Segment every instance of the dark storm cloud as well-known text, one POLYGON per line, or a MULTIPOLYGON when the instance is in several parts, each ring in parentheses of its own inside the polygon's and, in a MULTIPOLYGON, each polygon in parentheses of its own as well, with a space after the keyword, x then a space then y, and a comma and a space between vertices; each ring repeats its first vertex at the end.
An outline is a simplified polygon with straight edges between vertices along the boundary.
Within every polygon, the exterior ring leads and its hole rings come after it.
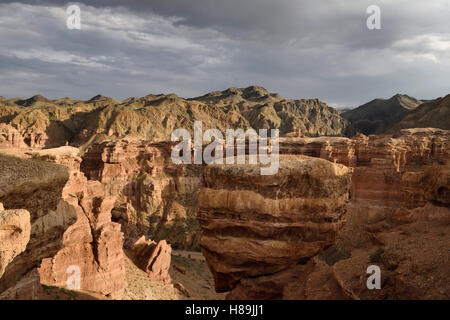
POLYGON ((87 98, 99 92, 118 98, 157 92, 174 92, 183 96, 196 96, 211 90, 218 90, 233 86, 261 85, 288 98, 317 97, 334 105, 353 106, 376 97, 388 97, 398 92, 406 93, 422 98, 430 98, 448 93, 450 58, 450 0, 432 2, 416 0, 378 1, 354 0, 350 1, 248 0, 133 0, 125 1, 109 0, 68 2, 62 5, 60 1, 0 1, 0 96, 29 95, 39 92, 51 96, 67 95, 77 98, 87 98), (82 10, 82 30, 68 30, 65 26, 65 9, 68 3, 79 3, 82 10), (382 30, 373 31, 366 28, 366 9, 371 3, 381 6, 382 30))

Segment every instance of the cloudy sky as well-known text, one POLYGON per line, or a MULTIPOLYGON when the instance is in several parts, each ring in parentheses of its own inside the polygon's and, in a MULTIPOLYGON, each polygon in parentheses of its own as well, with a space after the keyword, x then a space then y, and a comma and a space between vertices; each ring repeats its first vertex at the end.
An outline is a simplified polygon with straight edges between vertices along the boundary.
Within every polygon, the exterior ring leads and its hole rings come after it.
POLYGON ((404 93, 422 99, 431 99, 450 93, 450 0, 331 0, 327 1, 307 0, 110 0, 71 2, 45 0, 41 1, 0 1, 0 95, 7 97, 28 97, 39 93, 51 98, 70 97, 80 99, 88 99, 99 93, 119 99, 156 93, 175 93, 183 97, 194 97, 215 90, 253 85, 260 85, 287 98, 318 98, 335 107, 353 107, 377 97, 387 98, 397 93, 404 93), (66 7, 71 4, 78 4, 81 9, 81 30, 71 30, 66 27, 66 7), (381 10, 381 30, 369 30, 366 26, 367 6, 377 4, 381 10))

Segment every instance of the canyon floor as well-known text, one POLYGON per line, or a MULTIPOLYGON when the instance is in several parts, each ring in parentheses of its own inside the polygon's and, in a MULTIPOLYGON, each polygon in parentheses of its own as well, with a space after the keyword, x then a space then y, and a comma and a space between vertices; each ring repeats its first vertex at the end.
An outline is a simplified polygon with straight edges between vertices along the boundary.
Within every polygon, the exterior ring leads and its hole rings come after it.
MULTIPOLYGON (((185 251, 181 252, 175 252, 172 256, 171 267, 169 272, 172 280, 166 283, 149 278, 147 274, 142 270, 125 254, 126 286, 122 300, 223 300, 227 294, 216 293, 214 289, 214 281, 203 257, 200 252, 192 252, 185 251), (185 290, 181 291, 177 288, 180 284, 185 290)), ((101 295, 70 290, 62 287, 48 286, 39 283, 39 276, 36 272, 32 272, 21 280, 19 285, 11 296, 6 292, 1 299, 28 300, 101 300, 108 299, 101 295)))
POLYGON ((207 266, 205 260, 200 252, 194 252, 184 251, 178 252, 174 251, 172 255, 171 267, 169 273, 172 280, 170 284, 150 279, 145 272, 135 265, 133 261, 126 255, 125 260, 127 282, 127 286, 123 299, 128 300, 218 300, 224 299, 226 294, 220 294, 215 292, 214 287, 214 281, 212 275, 207 266), (180 284, 186 289, 185 293, 174 287, 174 284, 180 284))
POLYGON ((357 135, 350 139, 343 137, 304 137, 292 135, 279 139, 279 169, 274 175, 260 175, 260 165, 246 164, 177 165, 169 160, 173 144, 128 138, 94 144, 82 154, 78 148, 67 146, 50 149, 5 147, 0 150, 0 299, 84 300, 89 299, 157 300, 268 299, 450 299, 450 192, 449 145, 450 131, 430 128, 417 128, 390 135, 357 135), (381 289, 369 290, 367 284, 369 266, 377 266, 381 273, 381 289), (67 290, 73 270, 79 270, 79 291, 67 290))

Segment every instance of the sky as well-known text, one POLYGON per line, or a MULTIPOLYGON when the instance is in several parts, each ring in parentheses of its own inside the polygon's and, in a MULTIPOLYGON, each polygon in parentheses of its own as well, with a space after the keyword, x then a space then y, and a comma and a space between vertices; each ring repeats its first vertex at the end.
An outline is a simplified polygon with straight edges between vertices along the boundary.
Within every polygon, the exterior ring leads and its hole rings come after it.
POLYGON ((289 99, 318 98, 336 108, 355 107, 376 98, 388 98, 400 92, 421 99, 433 99, 450 93, 450 0, 344 0, 317 1, 311 0, 108 0, 71 2, 43 0, 39 1, 0 1, 0 97, 27 97, 40 94, 52 99, 67 97, 84 100, 100 94, 121 100, 129 97, 163 93, 173 93, 186 98, 196 97, 211 91, 258 85, 289 99), (66 24, 68 16, 65 9, 72 4, 80 6, 81 30, 69 29, 66 24), (370 15, 366 11, 371 4, 380 7, 381 29, 368 30, 366 22, 370 15))

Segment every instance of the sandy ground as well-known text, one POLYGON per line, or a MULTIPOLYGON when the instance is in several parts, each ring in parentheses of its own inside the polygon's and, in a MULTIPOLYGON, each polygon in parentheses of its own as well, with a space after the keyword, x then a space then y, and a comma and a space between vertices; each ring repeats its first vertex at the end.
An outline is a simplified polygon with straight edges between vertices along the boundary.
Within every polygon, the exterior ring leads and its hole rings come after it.
POLYGON ((215 292, 213 278, 201 253, 197 252, 181 251, 175 251, 172 255, 172 261, 169 273, 172 280, 170 283, 166 283, 150 279, 145 272, 138 268, 126 254, 125 257, 125 266, 128 286, 125 291, 124 300, 188 300, 192 299, 199 300, 223 300, 226 294, 219 294, 215 292), (188 291, 188 297, 173 286, 178 283, 188 291), (179 272, 180 269, 186 273, 179 272))
MULTIPOLYGON (((127 284, 122 300, 223 300, 226 294, 217 294, 214 289, 214 281, 205 261, 201 259, 198 252, 183 252, 187 257, 176 254, 172 255, 172 262, 170 270, 171 282, 166 283, 150 279, 145 272, 138 268, 125 253, 125 265, 127 284), (189 296, 177 289, 174 285, 178 283, 185 289, 189 296), (188 258, 188 256, 194 256, 197 258, 188 258)), ((34 269, 20 280, 16 286, 6 291, 0 295, 0 300, 15 300, 19 299, 24 300, 86 300, 105 299, 105 297, 88 293, 78 292, 72 291, 62 288, 46 286, 39 283, 39 276, 36 269, 34 269)))

